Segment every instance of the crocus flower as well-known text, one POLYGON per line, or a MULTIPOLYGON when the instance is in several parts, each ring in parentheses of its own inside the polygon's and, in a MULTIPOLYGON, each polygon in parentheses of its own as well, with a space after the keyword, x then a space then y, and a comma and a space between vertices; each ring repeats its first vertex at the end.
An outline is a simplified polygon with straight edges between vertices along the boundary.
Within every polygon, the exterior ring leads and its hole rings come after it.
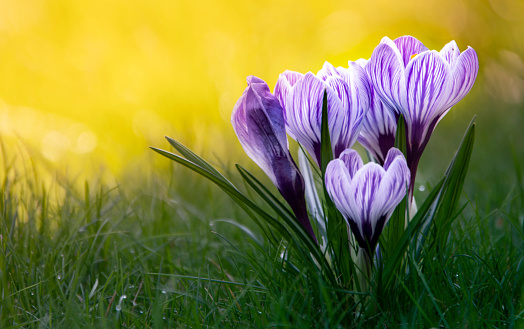
POLYGON ((441 51, 429 50, 416 38, 409 36, 404 36, 394 40, 384 37, 381 42, 374 50, 366 68, 369 77, 375 91, 387 107, 394 111, 397 117, 401 114, 405 117, 407 140, 407 160, 411 173, 411 196, 414 184, 415 176, 420 157, 428 142, 431 135, 437 124, 447 112, 471 90, 478 72, 478 58, 473 48, 469 47, 461 53, 455 41, 448 43, 441 51))
POLYGON ((231 120, 233 127, 242 146, 247 154, 268 176, 291 207, 299 222, 316 242, 316 238, 309 220, 306 208, 304 180, 289 152, 282 107, 265 82, 257 77, 249 76, 247 80, 248 86, 234 107, 231 120))
MULTIPOLYGON (((369 152, 377 162, 383 166, 387 152, 390 148, 394 147, 396 134, 397 121, 393 112, 385 106, 377 94, 377 93, 371 90, 372 95, 371 98, 370 107, 362 122, 362 128, 358 140, 361 145, 369 152)), ((368 60, 360 59, 355 62, 365 69, 368 62, 368 60)))
POLYGON ((350 62, 349 68, 333 67, 330 63, 326 62, 321 70, 315 75, 310 72, 304 75, 296 72, 286 71, 280 75, 275 88, 275 93, 284 109, 284 116, 288 134, 302 145, 312 156, 318 165, 320 165, 321 127, 322 109, 324 92, 327 92, 328 118, 328 124, 334 158, 338 157, 343 151, 354 144, 360 131, 362 120, 369 106, 370 98, 370 86, 364 70, 358 65, 350 62))
POLYGON ((376 248, 380 234, 396 207, 406 195, 406 189, 410 179, 410 173, 405 159, 402 153, 396 148, 391 148, 388 152, 383 167, 373 162, 363 165, 363 162, 357 151, 350 149, 345 150, 338 159, 333 160, 328 164, 325 175, 325 181, 327 192, 337 208, 344 216, 359 246, 366 251, 368 258, 371 260, 376 248))

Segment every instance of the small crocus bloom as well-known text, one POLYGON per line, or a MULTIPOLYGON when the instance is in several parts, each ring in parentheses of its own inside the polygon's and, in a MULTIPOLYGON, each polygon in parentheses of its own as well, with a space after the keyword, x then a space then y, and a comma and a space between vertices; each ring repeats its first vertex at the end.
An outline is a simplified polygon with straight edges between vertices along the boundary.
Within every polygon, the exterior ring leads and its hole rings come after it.
POLYGON ((411 187, 413 189, 416 171, 420 157, 428 142, 431 134, 442 117, 471 90, 478 72, 478 58, 473 48, 469 47, 461 53, 455 41, 448 43, 441 51, 429 50, 416 38, 409 36, 404 36, 394 40, 384 37, 381 42, 374 50, 366 68, 369 77, 375 91, 387 107, 394 111, 397 117, 401 114, 405 117, 407 140, 407 160, 411 173, 411 187))
MULTIPOLYGON (((372 93, 370 107, 362 123, 362 128, 359 136, 358 141, 373 157, 378 162, 383 166, 387 152, 390 148, 394 147, 396 134, 397 121, 393 112, 385 106, 377 94, 371 89, 372 93)), ((360 65, 365 69, 365 68, 369 60, 360 59, 355 62, 360 65)))
POLYGON ((321 142, 321 123, 324 92, 327 92, 328 118, 328 124, 334 158, 338 157, 343 151, 354 144, 360 131, 362 120, 369 106, 370 98, 370 86, 365 72, 358 64, 350 63, 349 68, 335 67, 326 62, 321 70, 315 75, 310 72, 304 75, 295 72, 287 71, 280 75, 275 88, 275 94, 283 107, 287 131, 291 137, 299 142, 312 156, 319 166, 321 162, 320 156, 321 142))
POLYGON ((327 192, 337 208, 343 215, 350 227, 359 246, 365 250, 370 260, 374 254, 380 234, 396 207, 406 195, 406 189, 410 179, 410 173, 405 159, 402 153, 396 148, 391 148, 388 152, 383 166, 370 162, 364 165, 357 151, 350 149, 344 151, 338 159, 333 160, 328 164, 325 175, 325 181, 327 192))
POLYGON ((316 238, 309 220, 306 208, 304 180, 289 152, 282 107, 265 82, 257 77, 249 76, 247 80, 248 86, 234 107, 231 120, 233 127, 242 146, 247 154, 268 176, 291 207, 299 222, 316 242, 316 238))

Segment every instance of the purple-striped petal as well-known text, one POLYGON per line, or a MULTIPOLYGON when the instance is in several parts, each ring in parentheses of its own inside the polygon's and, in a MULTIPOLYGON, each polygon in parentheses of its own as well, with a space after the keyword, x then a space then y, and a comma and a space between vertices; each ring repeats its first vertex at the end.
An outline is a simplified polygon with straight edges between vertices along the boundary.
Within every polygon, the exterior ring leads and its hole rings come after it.
POLYGON ((404 65, 406 67, 413 57, 415 55, 420 54, 428 50, 427 46, 422 45, 424 44, 414 37, 407 35, 409 36, 403 36, 398 38, 393 41, 399 50, 402 56, 404 65))
POLYGON ((383 166, 384 170, 386 170, 387 171, 392 163, 392 162, 398 158, 404 159, 404 156, 400 150, 396 148, 391 148, 387 153, 383 166))
POLYGON ((280 74, 274 89, 274 94, 278 99, 282 107, 285 108, 285 104, 284 103, 286 98, 289 91, 296 83, 298 81, 304 77, 304 74, 297 72, 287 70, 280 74))
POLYGON ((400 110, 403 102, 406 98, 406 78, 404 73, 405 69, 402 56, 394 43, 389 38, 384 37, 379 45, 375 48, 369 61, 366 66, 366 70, 374 89, 381 100, 386 106, 396 112, 400 110))
POLYGON ((369 110, 370 105, 372 101, 372 88, 369 82, 369 79, 364 69, 359 64, 349 61, 347 69, 341 67, 337 68, 340 75, 347 83, 350 91, 349 96, 349 122, 351 129, 347 148, 355 143, 360 132, 363 120, 369 110))
POLYGON ((320 144, 321 126, 322 108, 324 91, 327 91, 328 115, 328 124, 333 147, 338 146, 345 137, 344 132, 346 120, 342 102, 338 94, 344 91, 343 82, 339 77, 330 77, 326 83, 311 73, 307 73, 304 78, 298 81, 290 91, 286 99, 285 116, 288 131, 314 158, 318 165, 320 165, 320 144))
POLYGON ((351 180, 351 177, 348 170, 343 161, 339 159, 331 160, 326 168, 325 179, 326 189, 328 193, 338 209, 347 217, 349 217, 349 201, 350 197, 349 188, 351 180))
MULTIPOLYGON (((331 140, 333 155, 336 158, 346 149, 353 145, 358 136, 364 114, 369 106, 371 89, 364 70, 357 65, 351 66, 347 69, 334 67, 327 61, 315 76, 310 72, 300 79, 289 89, 284 101, 284 115, 288 134, 302 145, 312 156, 320 166, 320 144, 322 109, 324 90, 327 94, 328 110, 328 124, 331 140)), ((287 77, 281 75, 282 83, 277 83, 281 92, 286 88, 280 86, 286 86, 287 77)))
POLYGON ((449 108, 453 106, 466 96, 472 88, 477 76, 479 67, 478 58, 474 48, 468 47, 464 52, 459 55, 452 69, 453 79, 453 93, 447 105, 445 105, 449 108))
POLYGON ((384 164, 385 157, 389 149, 393 148, 395 141, 397 121, 391 110, 386 107, 378 97, 374 94, 370 107, 362 123, 362 128, 358 140, 360 144, 365 147, 380 164, 384 164))
POLYGON ((410 173, 405 159, 401 152, 397 148, 392 148, 388 153, 384 168, 386 172, 381 182, 378 194, 380 197, 383 204, 380 213, 381 215, 385 215, 389 218, 397 205, 400 203, 406 194, 408 185, 410 181, 410 173))
POLYGON ((350 209, 349 213, 351 218, 356 219, 357 225, 362 235, 370 240, 373 236, 376 222, 379 219, 375 217, 377 213, 376 204, 377 195, 381 180, 385 173, 383 169, 380 165, 373 163, 368 163, 359 170, 352 179, 350 188, 351 190, 351 196, 349 200, 350 209))
POLYGON ((344 115, 344 121, 334 127, 339 130, 332 134, 332 145, 334 140, 337 142, 333 145, 334 155, 336 157, 347 148, 351 147, 356 141, 360 131, 362 121, 365 113, 369 107, 371 88, 366 74, 362 67, 350 61, 348 68, 338 67, 336 68, 326 61, 323 67, 317 74, 317 77, 321 78, 336 91, 342 103, 341 106, 346 115, 344 115))
POLYGON ((428 130, 428 125, 436 118, 447 110, 446 104, 450 97, 452 86, 452 78, 449 65, 436 51, 430 51, 417 56, 408 65, 405 72, 407 93, 408 97, 402 105, 401 112, 405 116, 408 138, 412 145, 421 145, 426 139, 426 134, 433 132, 428 130))
POLYGON ((336 76, 340 76, 339 75, 336 68, 333 65, 326 61, 327 62, 324 62, 322 69, 317 72, 316 76, 321 79, 325 81, 330 77, 336 76))
POLYGON ((460 51, 458 46, 454 40, 452 40, 452 41, 445 45, 440 52, 440 55, 449 63, 451 68, 453 69, 455 65, 456 61, 460 54, 460 51))
POLYGON ((363 166, 363 162, 360 156, 356 150, 350 149, 346 149, 340 156, 339 158, 344 164, 348 171, 349 178, 352 179, 358 170, 363 166))
MULTIPOLYGON (((375 160, 382 164, 389 149, 394 146, 397 122, 394 112, 390 108, 386 107, 377 94, 373 89, 371 84, 369 92, 371 96, 371 100, 369 108, 362 121, 362 126, 358 140, 360 144, 366 148, 371 154, 375 160)), ((360 59, 354 62, 355 64, 361 66, 364 70, 369 60, 360 59)))
POLYGON ((270 91, 269 87, 264 81, 257 77, 249 76, 247 79, 248 85, 252 88, 256 95, 260 98, 261 104, 269 118, 269 120, 273 126, 273 130, 280 144, 287 149, 288 143, 286 134, 285 129, 285 123, 283 109, 280 104, 278 100, 270 91))

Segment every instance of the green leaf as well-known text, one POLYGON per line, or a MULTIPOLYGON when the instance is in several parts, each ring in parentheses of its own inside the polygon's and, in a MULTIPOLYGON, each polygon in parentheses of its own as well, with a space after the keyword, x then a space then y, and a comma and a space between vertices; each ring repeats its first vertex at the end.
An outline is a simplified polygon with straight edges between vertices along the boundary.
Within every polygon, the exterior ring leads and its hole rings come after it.
POLYGON ((403 116, 404 115, 400 115, 397 123, 397 127, 395 141, 395 147, 398 148, 406 157, 407 151, 407 139, 405 125, 405 120, 403 116))
POLYGON ((196 154, 179 142, 165 135, 166 140, 184 157, 198 166, 202 168, 210 173, 214 175, 218 178, 226 182, 230 182, 210 164, 205 160, 196 154))
POLYGON ((325 174, 325 170, 330 161, 333 160, 333 154, 329 131, 328 118, 327 92, 324 91, 322 111, 321 134, 321 171, 323 176, 325 174))
MULTIPOLYGON (((315 232, 320 241, 327 241, 326 224, 326 218, 323 211, 321 202, 318 195, 315 180, 309 158, 303 149, 299 147, 298 153, 299 163, 299 167, 303 177, 305 186, 305 196, 307 203, 309 214, 315 219, 317 232, 315 232)), ((318 177, 320 177, 320 173, 318 173, 318 177)))
MULTIPOLYGON (((396 208, 388 222, 387 237, 386 243, 387 245, 387 250, 394 250, 398 243, 401 237, 404 232, 406 221, 406 208, 409 203, 407 202, 408 198, 408 194, 406 189, 406 196, 396 208)), ((396 134, 395 143, 395 147, 398 148, 406 157, 406 152, 407 148, 406 143, 406 136, 405 123, 403 115, 400 115, 398 120, 396 134)))
POLYGON ((289 234, 282 224, 257 206, 247 198, 231 183, 223 180, 215 174, 213 174, 192 162, 178 155, 151 146, 152 150, 186 167, 203 176, 217 185, 233 199, 254 221, 262 230, 263 232, 270 241, 275 242, 274 239, 271 239, 272 235, 267 228, 255 215, 253 211, 261 217, 267 223, 272 226, 281 233, 284 238, 290 239, 289 234))
POLYGON ((452 223, 455 218, 454 213, 457 207, 462 191, 472 152, 475 138, 475 116, 468 127, 458 150, 454 158, 447 169, 442 189, 437 202, 435 216, 432 221, 437 233, 437 250, 442 250, 448 238, 452 223))
MULTIPOLYGON (((308 250, 314 257, 318 263, 323 264, 323 268, 328 268, 324 257, 317 244, 306 230, 302 226, 290 210, 286 207, 261 183, 250 173, 244 168, 237 164, 236 167, 244 179, 253 189, 277 214, 293 232, 308 249, 308 250)), ((328 269, 328 272, 333 283, 336 282, 332 274, 328 269)))
MULTIPOLYGON (((170 152, 153 147, 151 147, 152 150, 186 167, 203 176, 217 185, 233 199, 255 222, 262 230, 266 237, 276 245, 278 245, 267 227, 260 222, 255 213, 282 235, 284 239, 295 244, 300 252, 300 244, 283 224, 260 208, 245 196, 231 183, 218 175, 207 170, 184 158, 170 152)), ((289 225, 296 235, 306 234, 307 238, 300 241, 307 241, 306 246, 311 254, 319 264, 325 264, 325 259, 318 247, 305 231, 295 221, 291 220, 290 223, 295 223, 295 225, 289 225)), ((257 186, 258 192, 263 193, 268 190, 259 182, 250 174, 244 170, 247 175, 243 178, 252 186, 257 186)), ((332 278, 334 284, 335 282, 334 277, 329 274, 332 278)), ((267 194, 266 198, 270 198, 267 194)))
POLYGON ((347 224, 342 216, 333 203, 328 194, 325 185, 325 170, 330 161, 333 160, 333 154, 330 137, 328 121, 328 115, 327 92, 324 92, 322 111, 321 134, 321 163, 322 181, 324 193, 326 209, 325 213, 328 219, 326 228, 328 240, 328 248, 331 248, 333 255, 333 261, 335 265, 335 270, 340 278, 342 284, 349 284, 352 273, 352 262, 348 237, 347 224))
POLYGON ((406 251, 413 239, 417 237, 416 231, 417 232, 426 219, 426 215, 427 215, 440 192, 443 185, 444 179, 442 179, 435 187, 428 196, 408 225, 406 229, 400 238, 395 248, 392 248, 383 270, 383 281, 386 287, 390 285, 401 264, 406 251))
MULTIPOLYGON (((304 240, 311 240, 310 236, 303 228, 298 222, 290 210, 282 203, 259 181, 250 173, 244 168, 237 164, 236 166, 238 170, 243 178, 254 191, 276 212, 278 216, 282 218, 286 224, 294 230, 301 239, 307 245, 309 241, 304 240)), ((312 249, 319 249, 316 246, 312 249)), ((316 245, 313 240, 313 245, 316 245)))

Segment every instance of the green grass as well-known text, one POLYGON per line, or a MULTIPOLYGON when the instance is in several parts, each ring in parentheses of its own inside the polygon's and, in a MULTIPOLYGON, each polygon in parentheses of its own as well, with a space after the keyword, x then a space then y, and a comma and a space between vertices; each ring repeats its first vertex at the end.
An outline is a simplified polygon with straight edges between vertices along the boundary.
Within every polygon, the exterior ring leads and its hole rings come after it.
MULTIPOLYGON (((362 298, 349 287, 335 289, 298 257, 292 245, 282 258, 282 250, 269 247, 258 228, 244 212, 220 190, 180 165, 148 172, 126 172, 116 186, 95 179, 86 183, 65 179, 57 174, 51 179, 43 179, 36 169, 21 169, 13 164, 15 158, 4 149, 4 168, 1 174, 0 223, 0 328, 208 328, 267 328, 427 328, 434 327, 467 328, 524 328, 523 286, 524 280, 524 207, 523 182, 517 180, 522 164, 521 154, 516 150, 515 162, 508 159, 504 164, 511 186, 492 185, 467 178, 458 216, 451 229, 450 237, 437 254, 428 245, 421 255, 436 255, 417 263, 416 248, 411 248, 407 258, 413 271, 399 274, 393 285, 362 298), (489 200, 489 206, 476 200, 489 200)), ((426 191, 418 191, 417 197, 424 198, 437 180, 428 179, 426 191)), ((468 176, 479 177, 482 172, 481 165, 475 164, 468 176)), ((237 176, 234 183, 245 188, 237 176)), ((440 178, 443 173, 439 167, 435 175, 440 178)), ((156 153, 150 156, 158 161, 156 153)), ((449 162, 451 156, 441 161, 449 162)))

